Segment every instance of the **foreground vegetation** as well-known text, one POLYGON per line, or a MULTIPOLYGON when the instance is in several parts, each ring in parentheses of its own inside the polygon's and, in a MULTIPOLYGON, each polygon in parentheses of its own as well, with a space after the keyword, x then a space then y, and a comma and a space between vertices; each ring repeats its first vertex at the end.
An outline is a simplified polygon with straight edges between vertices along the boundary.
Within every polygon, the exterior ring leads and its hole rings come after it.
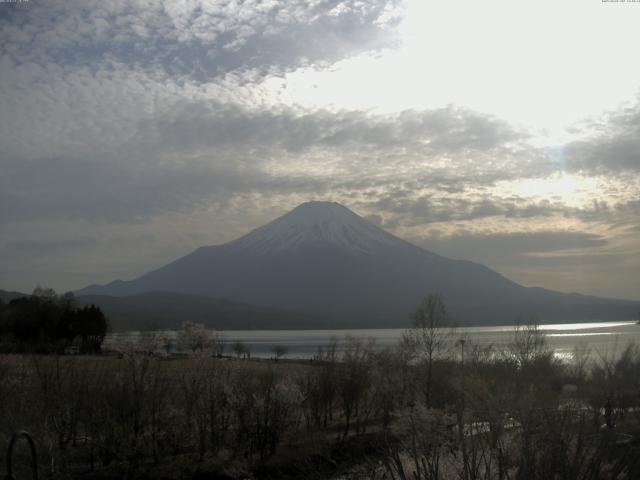
MULTIPOLYGON (((478 347, 437 324, 437 312, 426 303, 416 316, 416 326, 393 351, 375 352, 372 343, 346 338, 340 346, 336 340, 312 361, 217 359, 206 347, 187 357, 158 357, 132 352, 117 356, 0 355, 0 451, 5 452, 10 432, 27 429, 37 442, 41 478, 358 478, 387 479, 639 479, 640 350, 631 344, 620 355, 588 363, 584 351, 576 353, 576 361, 570 365, 557 362, 546 348, 542 335, 533 325, 519 330, 506 351, 478 347)), ((16 464, 28 465, 27 456, 17 456, 16 464)))
MULTIPOLYGON (((544 337, 534 324, 517 330, 509 347, 501 350, 476 345, 449 327, 443 301, 436 295, 427 296, 413 316, 414 326, 393 350, 377 351, 373 342, 347 338, 319 350, 314 360, 285 361, 286 349, 274 345, 272 360, 253 360, 241 341, 227 347, 222 337, 188 322, 176 339, 183 354, 171 354, 170 342, 159 337, 154 345, 139 345, 111 355, 98 354, 108 321, 98 309, 76 307, 71 297, 44 290, 28 299, 14 300, 2 308, 0 339, 8 352, 0 356, 0 451, 6 451, 12 431, 28 430, 36 441, 41 478, 304 478, 426 479, 640 479, 640 349, 631 343, 620 353, 592 358, 586 348, 576 350, 572 364, 560 363, 547 348, 544 337), (87 355, 59 356, 65 345, 75 341, 87 355), (224 358, 225 347, 236 355, 224 358)), ((28 475, 29 455, 23 448, 13 462, 28 475)))

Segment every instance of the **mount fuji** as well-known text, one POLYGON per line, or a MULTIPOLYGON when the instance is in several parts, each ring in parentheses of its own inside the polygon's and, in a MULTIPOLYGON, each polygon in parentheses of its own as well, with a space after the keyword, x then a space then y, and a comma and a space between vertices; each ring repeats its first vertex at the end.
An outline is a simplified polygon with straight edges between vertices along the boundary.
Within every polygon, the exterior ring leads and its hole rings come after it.
MULTIPOLYGON (((555 292, 539 288, 523 287, 485 266, 472 262, 445 258, 409 243, 372 224, 340 204, 327 202, 308 202, 238 239, 222 245, 202 247, 171 263, 131 281, 116 281, 103 286, 89 286, 75 293, 79 296, 127 297, 160 292, 218 299, 287 312, 299 312, 301 317, 314 318, 313 328, 318 328, 318 318, 324 318, 323 327, 402 327, 409 324, 409 315, 428 292, 440 292, 443 296, 450 314, 460 325, 509 323, 534 317, 543 322, 632 319, 640 303, 555 292)), ((262 328, 277 328, 277 323, 271 323, 262 328)), ((303 319, 298 328, 308 328, 303 319)))

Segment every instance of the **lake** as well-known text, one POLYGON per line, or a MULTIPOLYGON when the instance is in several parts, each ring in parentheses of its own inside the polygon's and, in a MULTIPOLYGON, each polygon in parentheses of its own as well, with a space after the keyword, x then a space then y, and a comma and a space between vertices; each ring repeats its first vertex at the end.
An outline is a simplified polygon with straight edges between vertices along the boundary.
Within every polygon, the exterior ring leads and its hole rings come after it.
MULTIPOLYGON (((241 341, 250 349, 252 357, 264 358, 273 356, 272 350, 274 346, 284 346, 287 350, 286 358, 312 358, 320 346, 326 347, 334 336, 341 342, 348 336, 365 340, 373 338, 375 349, 380 350, 395 346, 406 329, 355 329, 353 330, 266 330, 220 331, 226 344, 225 354, 232 355, 231 346, 235 341, 241 341)), ((600 356, 614 356, 620 353, 630 340, 640 344, 640 326, 635 321, 615 322, 554 324, 539 326, 556 357, 571 362, 576 347, 589 347, 591 359, 600 356)), ((513 340, 516 325, 502 326, 466 327, 456 329, 454 338, 465 338, 474 343, 484 346, 493 346, 497 349, 503 348, 513 340)), ((108 350, 119 350, 129 348, 137 348, 141 345, 165 342, 169 338, 174 346, 177 338, 177 331, 161 331, 157 332, 117 332, 107 335, 103 347, 108 350)))

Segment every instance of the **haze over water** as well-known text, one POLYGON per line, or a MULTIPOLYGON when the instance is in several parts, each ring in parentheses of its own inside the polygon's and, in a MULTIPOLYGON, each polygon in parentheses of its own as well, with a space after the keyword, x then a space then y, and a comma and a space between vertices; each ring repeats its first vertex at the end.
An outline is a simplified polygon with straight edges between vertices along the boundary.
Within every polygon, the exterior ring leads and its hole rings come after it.
MULTIPOLYGON (((339 342, 338 349, 341 350, 345 338, 349 336, 363 340, 374 339, 374 349, 379 350, 396 346, 406 329, 335 329, 331 330, 265 330, 221 331, 225 341, 225 355, 232 355, 231 346, 235 341, 240 341, 250 348, 252 357, 268 358, 273 356, 272 349, 275 345, 284 346, 289 350, 285 358, 312 358, 317 352, 319 347, 326 347, 335 336, 339 342)), ((571 361, 575 347, 587 346, 589 350, 589 356, 593 360, 603 356, 609 357, 619 355, 627 344, 632 341, 640 344, 640 326, 634 321, 620 322, 571 323, 542 325, 538 328, 543 331, 548 345, 556 357, 566 361, 571 361)), ((454 339, 464 338, 473 343, 483 346, 494 346, 497 352, 513 341, 516 325, 504 325, 502 326, 479 326, 457 328, 453 334, 454 339)), ((165 331, 161 332, 124 332, 108 334, 103 346, 106 350, 133 347, 140 344, 148 335, 155 335, 177 339, 177 331, 165 331)))

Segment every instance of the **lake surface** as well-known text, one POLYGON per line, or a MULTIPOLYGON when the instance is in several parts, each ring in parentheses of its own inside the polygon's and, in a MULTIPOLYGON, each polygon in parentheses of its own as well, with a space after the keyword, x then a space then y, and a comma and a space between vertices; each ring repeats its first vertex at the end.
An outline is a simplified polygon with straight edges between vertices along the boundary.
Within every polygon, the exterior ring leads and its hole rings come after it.
MULTIPOLYGON (((394 347, 407 329, 355 329, 353 330, 268 330, 218 331, 222 336, 226 345, 225 354, 232 355, 232 344, 240 340, 250 349, 252 357, 273 357, 272 350, 274 346, 282 346, 287 348, 287 358, 312 358, 317 352, 319 347, 326 347, 334 337, 339 340, 339 346, 344 343, 344 339, 349 336, 364 340, 373 339, 376 351, 394 347)), ((617 356, 630 341, 634 341, 640 345, 640 326, 635 321, 617 322, 555 324, 542 325, 539 327, 556 357, 569 361, 573 360, 573 353, 576 348, 588 348, 590 357, 617 356)), ((130 348, 136 349, 143 345, 153 345, 158 350, 160 344, 172 343, 172 350, 176 348, 178 331, 160 331, 158 332, 118 332, 107 335, 104 345, 104 349, 119 350, 130 348)), ((516 326, 505 326, 466 327, 456 329, 453 334, 455 339, 465 338, 471 342, 484 346, 491 346, 497 350, 504 348, 513 340, 516 326)))

